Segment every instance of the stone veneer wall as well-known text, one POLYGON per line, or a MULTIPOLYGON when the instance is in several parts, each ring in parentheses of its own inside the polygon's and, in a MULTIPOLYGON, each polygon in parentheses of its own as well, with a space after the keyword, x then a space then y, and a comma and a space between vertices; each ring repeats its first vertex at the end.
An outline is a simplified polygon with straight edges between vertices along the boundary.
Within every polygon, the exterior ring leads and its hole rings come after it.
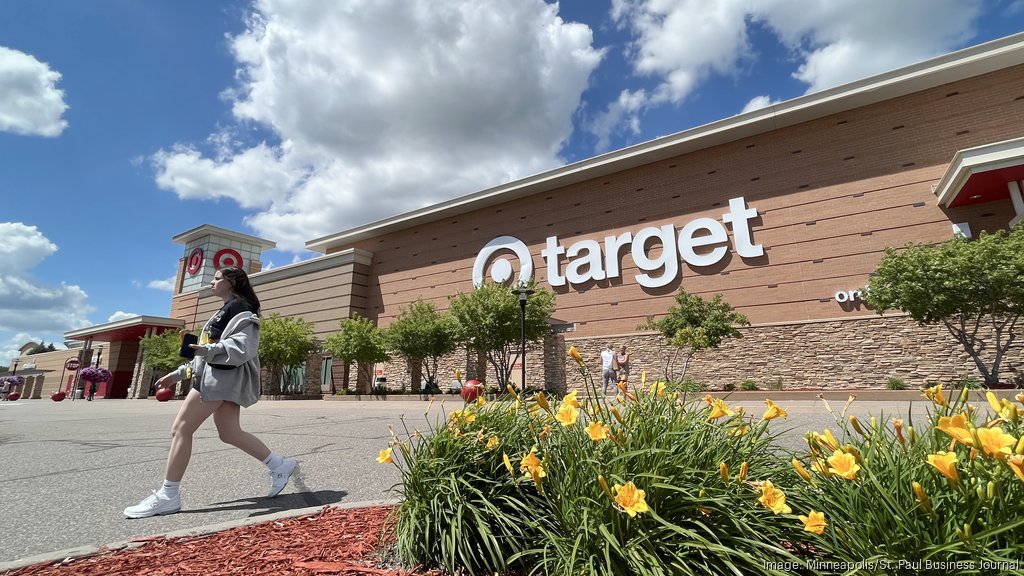
MULTIPOLYGON (((975 364, 941 325, 919 326, 905 315, 749 327, 741 330, 744 338, 726 341, 720 348, 698 353, 691 362, 686 377, 702 382, 710 389, 721 389, 729 383, 738 387, 747 379, 754 379, 760 389, 766 389, 780 378, 784 389, 883 389, 891 377, 902 378, 909 388, 938 383, 950 383, 966 377, 981 379, 975 364)), ((567 338, 567 345, 574 345, 593 367, 594 380, 600 379, 599 364, 596 359, 606 343, 627 344, 632 354, 631 382, 639 383, 641 370, 647 370, 649 379, 663 376, 672 351, 658 333, 641 334, 574 340, 567 338)), ((1002 382, 1020 381, 1024 360, 1019 343, 1009 351, 1001 366, 1002 382)), ((573 371, 567 369, 568 389, 582 388, 583 380, 573 371)), ((682 369, 683 357, 676 361, 676 372, 682 369)))
MULTIPOLYGON (((950 384, 962 378, 982 379, 973 362, 941 325, 921 326, 903 315, 838 320, 775 324, 742 328, 743 338, 726 341, 720 348, 698 353, 691 362, 686 376, 718 390, 731 383, 738 388, 747 379, 756 380, 759 389, 765 390, 781 378, 783 389, 884 389, 890 377, 902 378, 909 389, 937 383, 950 384)), ((647 371, 651 380, 663 377, 674 352, 659 334, 647 332, 594 338, 573 338, 564 334, 550 335, 542 342, 527 347, 527 385, 560 393, 583 387, 583 381, 567 356, 568 346, 575 346, 591 368, 595 381, 600 382, 600 352, 607 343, 628 346, 632 355, 631 383, 639 383, 641 371, 647 371), (543 350, 543 363, 539 354, 543 350)), ((465 379, 482 379, 473 354, 461 350, 440 360, 438 368, 440 389, 447 392, 456 366, 462 370, 465 379)), ((397 359, 383 365, 388 387, 393 390, 409 389, 412 375, 405 362, 397 359)), ((1017 344, 1008 353, 1001 368, 1002 382, 1020 382, 1024 363, 1024 346, 1017 344)), ((496 380, 493 368, 487 363, 484 383, 493 384, 496 380)), ((681 354, 675 361, 675 373, 681 371, 684 359, 681 354)))

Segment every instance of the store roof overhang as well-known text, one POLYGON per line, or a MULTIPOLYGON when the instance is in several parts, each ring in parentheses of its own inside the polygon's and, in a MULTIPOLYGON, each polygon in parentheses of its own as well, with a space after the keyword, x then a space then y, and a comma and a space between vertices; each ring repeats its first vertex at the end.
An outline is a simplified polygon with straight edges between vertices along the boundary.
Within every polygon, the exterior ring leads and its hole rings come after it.
POLYGON ((171 318, 148 316, 137 316, 126 319, 92 326, 87 328, 66 332, 64 335, 66 340, 94 341, 109 342, 136 341, 144 337, 149 328, 156 328, 155 332, 159 333, 171 330, 181 330, 185 328, 184 320, 171 318))
POLYGON ((955 208, 1009 198, 1008 183, 1024 180, 1024 137, 958 151, 934 191, 940 206, 947 208, 955 208))

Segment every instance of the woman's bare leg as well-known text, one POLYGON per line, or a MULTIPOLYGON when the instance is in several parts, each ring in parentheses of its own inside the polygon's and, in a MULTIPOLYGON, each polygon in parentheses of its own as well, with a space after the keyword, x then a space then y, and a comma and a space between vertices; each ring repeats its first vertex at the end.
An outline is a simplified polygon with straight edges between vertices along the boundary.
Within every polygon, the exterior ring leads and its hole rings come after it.
POLYGON ((216 412, 220 406, 227 403, 220 401, 204 402, 197 390, 191 388, 178 413, 172 426, 172 438, 171 447, 166 466, 165 479, 174 482, 180 482, 187 468, 192 452, 193 435, 200 425, 216 412))
POLYGON ((265 461, 271 452, 267 446, 255 436, 241 429, 240 424, 240 405, 225 400, 213 414, 214 420, 220 439, 224 442, 232 445, 260 461, 265 461))

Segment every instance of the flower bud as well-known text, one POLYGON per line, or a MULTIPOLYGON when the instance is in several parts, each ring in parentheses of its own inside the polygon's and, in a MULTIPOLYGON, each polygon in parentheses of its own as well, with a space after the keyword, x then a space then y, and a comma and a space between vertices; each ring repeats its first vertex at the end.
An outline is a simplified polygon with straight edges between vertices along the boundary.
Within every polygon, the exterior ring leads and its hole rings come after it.
POLYGON ((729 474, 728 468, 727 464, 723 461, 724 462, 720 462, 719 467, 720 474, 723 482, 728 482, 729 474))
POLYGON ((748 463, 745 461, 741 463, 738 480, 741 482, 745 481, 748 471, 748 463))
POLYGON ((811 478, 810 475, 799 460, 794 457, 791 462, 797 474, 806 481, 810 481, 811 478))
POLYGON ((913 480, 912 487, 914 492, 917 499, 922 506, 925 511, 930 512, 931 510, 930 500, 928 496, 925 492, 921 484, 913 480))
POLYGON ((614 497, 603 475, 598 475, 598 482, 603 491, 609 498, 614 500, 614 497))
POLYGON ((863 430, 858 420, 855 415, 850 415, 848 420, 858 434, 865 435, 863 430))

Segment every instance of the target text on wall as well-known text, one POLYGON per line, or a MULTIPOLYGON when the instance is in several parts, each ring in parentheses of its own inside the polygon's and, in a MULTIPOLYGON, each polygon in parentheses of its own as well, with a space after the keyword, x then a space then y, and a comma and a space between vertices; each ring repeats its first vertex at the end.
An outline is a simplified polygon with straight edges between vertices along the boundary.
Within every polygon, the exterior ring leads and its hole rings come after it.
MULTIPOLYGON (((674 224, 642 228, 634 234, 629 232, 603 238, 603 244, 596 240, 581 240, 566 247, 561 244, 557 236, 548 237, 540 255, 545 264, 548 285, 555 286, 573 285, 619 277, 621 273, 620 258, 626 250, 642 273, 635 275, 636 282, 647 288, 658 288, 669 284, 678 278, 680 261, 699 267, 711 266, 721 262, 728 252, 729 239, 726 224, 731 225, 735 252, 743 258, 756 258, 764 255, 763 245, 754 243, 751 222, 759 216, 755 207, 747 207, 744 197, 729 199, 729 210, 722 215, 721 222, 711 218, 697 218, 687 223, 677 231, 674 224), (661 245, 660 253, 653 257, 651 247, 661 245)), ((533 274, 532 256, 524 243, 513 236, 502 236, 491 241, 478 253, 473 270, 473 283, 478 286, 483 282, 485 266, 496 253, 512 251, 520 262, 519 282, 529 281, 533 274)), ((512 275, 512 265, 502 256, 493 261, 490 277, 496 282, 506 282, 512 275)))

